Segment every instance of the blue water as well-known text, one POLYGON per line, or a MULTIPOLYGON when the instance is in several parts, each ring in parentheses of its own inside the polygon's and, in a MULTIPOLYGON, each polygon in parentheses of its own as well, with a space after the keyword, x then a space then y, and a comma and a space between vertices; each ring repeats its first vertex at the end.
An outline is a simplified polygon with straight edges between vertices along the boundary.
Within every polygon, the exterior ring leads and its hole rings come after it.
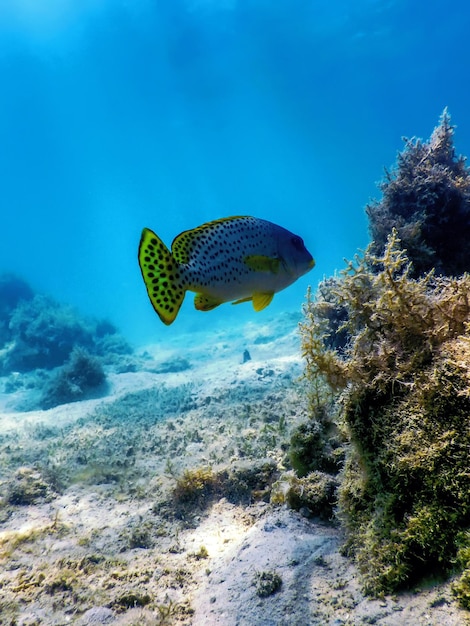
POLYGON ((307 287, 344 266, 344 261, 369 242, 364 204, 379 193, 375 185, 403 145, 402 136, 428 137, 446 105, 453 118, 458 153, 470 154, 470 86, 468 62, 469 4, 463 1, 283 0, 1 0, 0 7, 0 271, 13 271, 29 281, 34 288, 78 307, 84 313, 109 318, 135 343, 151 342, 188 328, 199 329, 253 318, 263 322, 278 311, 300 309, 307 287), (195 312, 189 294, 173 327, 164 327, 149 304, 135 256, 142 226, 151 227, 169 244, 179 232, 220 216, 249 214, 272 220, 302 236, 317 262, 315 270, 278 295, 269 309, 256 315, 249 305, 225 306, 206 314, 195 312))

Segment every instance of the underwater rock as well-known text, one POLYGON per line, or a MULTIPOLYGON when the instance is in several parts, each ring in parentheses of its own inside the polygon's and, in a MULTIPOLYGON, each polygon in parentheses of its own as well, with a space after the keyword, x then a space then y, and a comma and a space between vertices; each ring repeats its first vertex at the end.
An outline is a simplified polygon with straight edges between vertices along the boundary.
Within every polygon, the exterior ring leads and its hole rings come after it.
POLYGON ((324 411, 316 411, 316 414, 312 415, 309 420, 298 425, 292 432, 289 450, 289 459, 291 467, 295 470, 298 476, 303 477, 316 470, 328 473, 335 474, 340 470, 344 457, 344 451, 339 442, 335 427, 324 411))
POLYGON ((433 269, 440 275, 456 276, 470 270, 470 171, 465 165, 465 157, 456 156, 453 142, 454 128, 450 122, 450 116, 445 109, 429 140, 424 142, 414 139, 406 140, 405 148, 398 156, 397 164, 379 185, 383 198, 366 206, 366 212, 370 221, 370 231, 373 242, 373 252, 378 255, 383 253, 389 235, 395 227, 413 267, 413 276, 419 276, 433 269))
POLYGON ((38 368, 53 368, 63 364, 67 359, 75 346, 88 347, 92 345, 92 331, 79 320, 71 309, 59 305, 52 300, 42 295, 35 295, 33 299, 20 303, 13 312, 9 324, 11 335, 11 342, 2 358, 2 368, 5 372, 14 371, 28 371, 38 368))
POLYGON ((111 323, 106 320, 84 319, 73 309, 41 294, 37 294, 22 280, 9 275, 0 276, 0 373, 6 375, 12 372, 28 372, 38 368, 51 369, 64 364, 70 356, 74 348, 81 347, 110 361, 132 353, 132 349, 111 323))
POLYGON ((252 579, 256 589, 256 595, 262 598, 269 597, 281 589, 282 583, 282 579, 276 571, 263 571, 261 572, 256 572, 252 579))
POLYGON ((149 604, 152 599, 149 594, 142 593, 130 591, 130 592, 122 594, 111 604, 117 612, 123 612, 131 608, 139 607, 143 607, 149 604))
POLYGON ((0 275, 0 347, 6 344, 11 338, 11 331, 9 327, 9 323, 12 313, 20 302, 31 300, 34 294, 30 286, 22 279, 10 273, 0 275))
POLYGON ((232 463, 226 467, 222 467, 215 470, 210 467, 199 467, 184 471, 182 475, 178 478, 173 492, 171 501, 168 505, 169 512, 179 518, 186 516, 192 512, 204 509, 211 505, 215 498, 226 498, 229 502, 239 504, 247 504, 255 500, 267 499, 270 488, 277 474, 277 466, 273 459, 257 459, 255 460, 240 460, 232 463))
POLYGON ((157 373, 177 373, 185 371, 192 367, 189 361, 185 357, 179 356, 175 356, 167 360, 160 364, 156 367, 148 370, 157 373))
POLYGON ((109 624, 115 621, 115 617, 114 612, 110 609, 106 607, 92 607, 84 613, 81 617, 78 622, 79 626, 96 626, 104 624, 109 624))
POLYGON ((348 309, 347 329, 351 339, 345 354, 326 348, 322 333, 326 331, 316 314, 314 301, 307 302, 306 320, 301 327, 304 354, 307 360, 306 375, 312 387, 312 397, 319 407, 329 407, 347 441, 345 465, 340 474, 339 514, 349 535, 349 553, 354 556, 363 575, 364 589, 371 594, 390 593, 416 580, 426 572, 449 574, 454 567, 457 553, 470 543, 470 476, 469 472, 470 428, 470 329, 469 274, 455 279, 426 275, 417 279, 412 278, 409 261, 394 231, 389 239, 383 256, 377 258, 369 249, 343 272, 336 286, 336 296, 348 309))
POLYGON ((279 479, 274 483, 271 494, 271 504, 288 504, 292 509, 300 511, 306 517, 318 517, 324 520, 331 520, 334 515, 334 511, 337 501, 337 493, 339 481, 336 477, 319 471, 313 472, 302 478, 298 478, 292 470, 282 474, 279 479))
POLYGON ((223 484, 223 494, 229 502, 246 504, 252 501, 267 498, 271 486, 278 474, 276 463, 271 459, 259 459, 255 460, 239 460, 231 464, 228 469, 218 473, 223 484))
POLYGON ((39 501, 43 501, 52 499, 52 495, 50 487, 43 479, 41 473, 28 467, 22 467, 17 470, 12 478, 8 482, 6 486, 5 499, 8 504, 17 505, 26 505, 35 504, 39 501))
POLYGON ((72 352, 68 361, 51 379, 46 386, 40 400, 40 408, 48 409, 65 403, 79 401, 99 392, 101 396, 105 391, 105 386, 106 376, 99 359, 91 355, 83 349, 75 348, 72 352))

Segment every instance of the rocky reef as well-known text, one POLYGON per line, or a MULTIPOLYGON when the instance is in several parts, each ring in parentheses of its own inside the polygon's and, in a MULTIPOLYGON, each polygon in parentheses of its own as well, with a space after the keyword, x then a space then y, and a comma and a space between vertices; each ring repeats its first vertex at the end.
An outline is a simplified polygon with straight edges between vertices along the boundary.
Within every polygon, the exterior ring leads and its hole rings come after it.
POLYGON ((11 274, 2 274, 0 278, 0 374, 4 379, 4 389, 7 393, 24 390, 29 399, 19 403, 15 408, 25 410, 39 407, 44 409, 103 393, 105 389, 105 369, 126 367, 125 361, 129 361, 132 349, 111 323, 106 320, 87 319, 69 306, 59 303, 48 296, 35 292, 23 279, 11 274))
POLYGON ((375 254, 383 254, 389 233, 395 228, 412 265, 413 276, 419 276, 432 269, 442 275, 458 275, 470 269, 470 173, 465 164, 466 158, 456 155, 453 141, 454 129, 450 122, 450 116, 446 108, 429 140, 405 139, 405 148, 398 156, 397 163, 390 171, 386 170, 384 180, 378 185, 382 193, 382 198, 367 205, 366 211, 370 221, 370 231, 372 239, 372 249, 375 254))
POLYGON ((337 513, 348 534, 345 550, 354 557, 362 573, 365 592, 376 596, 414 585, 424 576, 456 576, 452 589, 463 607, 470 608, 470 294, 469 258, 469 200, 470 178, 462 157, 455 159, 449 115, 445 111, 429 142, 408 141, 393 173, 382 183, 383 201, 367 206, 374 240, 364 254, 357 256, 338 277, 323 282, 316 297, 308 296, 301 331, 313 421, 321 414, 324 432, 336 428, 336 447, 344 450, 345 458, 339 477, 337 513))

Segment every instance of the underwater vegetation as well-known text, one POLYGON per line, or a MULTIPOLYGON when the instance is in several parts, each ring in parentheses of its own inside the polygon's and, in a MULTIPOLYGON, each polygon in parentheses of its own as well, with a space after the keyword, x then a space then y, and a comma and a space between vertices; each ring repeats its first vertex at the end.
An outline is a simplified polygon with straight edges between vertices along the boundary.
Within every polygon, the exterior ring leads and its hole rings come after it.
POLYGON ((277 572, 269 571, 264 571, 260 572, 256 572, 253 578, 253 584, 255 585, 257 597, 265 598, 270 596, 279 591, 282 585, 282 579, 277 572))
POLYGON ((189 519, 196 511, 200 513, 217 499, 222 497, 235 504, 242 503, 246 505, 256 500, 267 499, 272 484, 277 474, 277 465, 272 459, 259 459, 255 460, 232 462, 229 467, 221 467, 216 470, 210 467, 198 467, 186 470, 177 478, 176 483, 171 495, 171 502, 168 508, 173 516, 180 519, 189 519))
POLYGON ((405 139, 405 148, 398 156, 397 165, 390 171, 386 171, 384 180, 379 185, 383 199, 369 203, 366 209, 370 222, 370 231, 373 242, 372 249, 375 254, 383 254, 389 233, 395 228, 411 263, 413 276, 418 276, 432 269, 443 275, 458 275, 470 269, 470 174, 463 156, 456 156, 453 142, 454 130, 446 108, 429 140, 405 139))
POLYGON ((5 377, 3 388, 6 393, 23 392, 21 399, 13 399, 13 407, 21 412, 38 408, 48 409, 58 405, 106 394, 106 371, 129 371, 136 367, 133 350, 112 324, 106 320, 98 320, 83 318, 73 309, 42 294, 36 294, 26 282, 11 274, 0 275, 0 376, 5 377))
POLYGON ((281 474, 279 478, 272 486, 270 500, 271 504, 286 504, 291 508, 299 511, 306 517, 316 517, 326 521, 333 521, 338 483, 338 479, 333 475, 318 471, 312 471, 306 476, 299 478, 294 471, 290 470, 281 474))
POLYGON ((451 231, 467 209, 468 175, 461 158, 454 162, 450 120, 446 111, 428 143, 408 143, 395 172, 383 186, 384 199, 373 215, 371 230, 377 239, 336 277, 323 283, 316 298, 308 294, 301 331, 313 420, 326 413, 321 423, 326 433, 336 424, 336 444, 345 454, 344 464, 338 476, 338 514, 348 534, 346 550, 355 558, 363 577, 364 590, 371 595, 390 593, 417 582, 423 574, 448 575, 460 571, 460 578, 452 586, 463 607, 470 608, 470 291, 470 275, 461 273, 465 268, 457 238, 446 231, 437 238, 438 209, 441 230, 445 229, 447 209, 451 231), (423 269, 435 263, 437 271, 423 269), (402 196, 399 189, 407 189, 408 196, 402 196))
POLYGON ((55 372, 44 388, 40 401, 40 407, 45 410, 58 405, 80 400, 100 391, 104 390, 106 376, 103 367, 99 358, 91 355, 82 348, 74 348, 66 364, 55 372))
POLYGON ((82 318, 72 308, 57 302, 51 298, 42 294, 36 294, 23 280, 12 275, 8 274, 0 276, 0 374, 6 375, 12 372, 27 372, 39 368, 50 369, 63 365, 70 357, 75 348, 82 348, 94 355, 104 357, 110 354, 119 355, 130 354, 132 350, 113 325, 105 320, 91 320, 82 318))

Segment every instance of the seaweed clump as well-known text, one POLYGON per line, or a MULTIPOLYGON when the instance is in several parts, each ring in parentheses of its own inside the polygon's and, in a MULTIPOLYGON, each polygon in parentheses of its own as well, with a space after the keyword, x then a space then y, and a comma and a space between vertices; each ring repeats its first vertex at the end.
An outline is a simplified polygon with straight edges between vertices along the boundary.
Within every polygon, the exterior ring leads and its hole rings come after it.
MULTIPOLYGON (((365 591, 374 595, 393 592, 416 581, 424 571, 449 574, 469 544, 470 510, 469 451, 470 447, 470 277, 467 273, 458 278, 436 277, 432 271, 418 278, 394 230, 386 242, 383 255, 375 255, 373 245, 354 260, 331 285, 329 301, 348 313, 340 331, 346 331, 350 341, 341 351, 331 346, 331 329, 324 315, 324 299, 316 301, 309 296, 304 309, 305 319, 301 326, 303 353, 306 360, 306 375, 315 391, 313 398, 324 404, 325 394, 336 399, 334 403, 340 429, 346 444, 346 458, 340 475, 339 512, 348 534, 347 549, 355 558, 363 575, 365 591)), ((460 584, 469 578, 467 569, 460 584)))
POLYGON ((395 227, 413 266, 412 270, 413 276, 418 277, 434 268, 437 274, 456 276, 470 270, 470 171, 465 165, 465 157, 456 156, 453 140, 454 128, 450 122, 450 117, 446 108, 429 140, 405 139, 405 148, 399 155, 395 168, 385 173, 385 179, 378 185, 383 195, 381 201, 374 201, 365 208, 370 220, 370 231, 373 242, 373 253, 382 255, 389 235, 395 227))

